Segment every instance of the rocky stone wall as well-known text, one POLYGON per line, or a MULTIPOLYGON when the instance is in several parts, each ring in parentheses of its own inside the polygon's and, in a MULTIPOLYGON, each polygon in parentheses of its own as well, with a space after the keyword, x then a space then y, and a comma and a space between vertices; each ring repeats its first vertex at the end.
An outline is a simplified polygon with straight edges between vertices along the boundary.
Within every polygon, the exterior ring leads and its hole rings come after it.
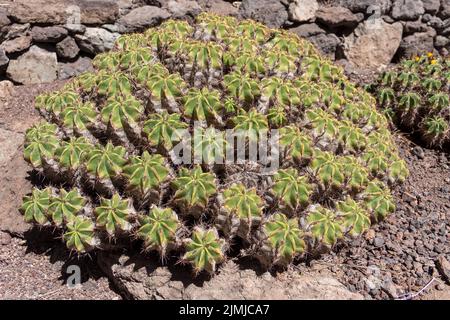
POLYGON ((115 40, 120 34, 140 31, 157 25, 168 18, 185 18, 192 19, 203 10, 245 18, 252 18, 273 27, 285 28, 311 40, 321 51, 332 59, 360 68, 376 69, 414 54, 432 51, 447 55, 450 48, 450 0, 245 0, 239 1, 219 0, 16 0, 0 0, 0 79, 8 79, 19 84, 28 84, 46 82, 68 78, 92 68, 90 59, 97 54, 111 49, 115 40))
POLYGON ((275 27, 284 27, 301 36, 309 39, 332 59, 348 61, 355 67, 377 69, 393 62, 397 62, 405 57, 410 57, 418 53, 433 52, 447 55, 450 48, 450 0, 243 0, 240 9, 240 14, 245 17, 249 17, 257 19, 275 27))

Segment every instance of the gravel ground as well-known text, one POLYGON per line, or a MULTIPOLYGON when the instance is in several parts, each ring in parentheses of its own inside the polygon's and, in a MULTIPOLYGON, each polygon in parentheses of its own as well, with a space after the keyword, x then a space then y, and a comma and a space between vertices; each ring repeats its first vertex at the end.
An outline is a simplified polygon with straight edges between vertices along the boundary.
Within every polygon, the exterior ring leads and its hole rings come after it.
POLYGON ((50 240, 42 241, 42 234, 40 240, 34 240, 28 231, 26 235, 27 239, 11 237, 6 233, 0 232, 0 299, 57 299, 98 300, 102 299, 111 300, 117 300, 121 297, 111 289, 108 279, 101 274, 94 260, 87 257, 81 260, 77 260, 69 257, 67 251, 60 245, 59 241, 50 240), (67 265, 79 265, 81 272, 81 284, 72 288, 66 285, 67 273, 67 265))
POLYGON ((366 297, 380 299, 397 298, 404 294, 417 292, 435 278, 430 286, 432 295, 441 296, 435 294, 432 290, 450 292, 450 287, 446 285, 436 266, 436 261, 440 255, 450 261, 450 186, 450 171, 448 154, 422 148, 398 134, 397 143, 403 156, 407 161, 410 171, 410 178, 395 191, 397 210, 384 221, 374 226, 363 238, 357 239, 341 248, 335 253, 325 256, 315 263, 319 265, 329 265, 331 269, 350 290, 364 293, 366 297))

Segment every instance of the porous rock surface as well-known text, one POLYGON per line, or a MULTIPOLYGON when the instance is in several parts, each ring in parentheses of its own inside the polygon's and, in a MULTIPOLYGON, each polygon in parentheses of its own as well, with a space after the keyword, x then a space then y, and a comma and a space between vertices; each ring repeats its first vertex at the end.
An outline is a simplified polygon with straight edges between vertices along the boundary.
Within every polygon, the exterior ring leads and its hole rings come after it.
POLYGON ((157 260, 140 256, 132 257, 125 255, 100 254, 98 260, 100 268, 106 273, 127 299, 152 299, 218 300, 224 299, 231 300, 256 300, 261 299, 278 300, 313 299, 336 300, 363 299, 360 294, 350 292, 338 281, 330 275, 302 275, 295 271, 289 271, 275 277, 267 272, 259 275, 252 269, 240 269, 238 264, 231 261, 227 262, 221 269, 219 274, 215 275, 212 279, 196 279, 186 270, 181 270, 161 266, 157 260))

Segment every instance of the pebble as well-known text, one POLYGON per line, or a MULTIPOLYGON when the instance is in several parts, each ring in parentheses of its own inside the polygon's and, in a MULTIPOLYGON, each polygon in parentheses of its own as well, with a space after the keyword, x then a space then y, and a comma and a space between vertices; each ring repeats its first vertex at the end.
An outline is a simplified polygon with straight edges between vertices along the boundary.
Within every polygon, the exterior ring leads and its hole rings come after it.
POLYGON ((8 233, 4 232, 1 232, 0 230, 0 245, 7 245, 11 243, 11 237, 8 233))
POLYGON ((424 159, 425 155, 424 151, 421 147, 417 146, 415 147, 414 147, 412 151, 414 155, 415 155, 420 159, 424 159))
POLYGON ((377 237, 374 240, 374 246, 377 247, 381 247, 383 246, 385 242, 383 238, 377 237))
POLYGON ((444 279, 446 282, 450 284, 450 262, 442 255, 440 255, 437 260, 436 262, 436 266, 441 275, 444 279))

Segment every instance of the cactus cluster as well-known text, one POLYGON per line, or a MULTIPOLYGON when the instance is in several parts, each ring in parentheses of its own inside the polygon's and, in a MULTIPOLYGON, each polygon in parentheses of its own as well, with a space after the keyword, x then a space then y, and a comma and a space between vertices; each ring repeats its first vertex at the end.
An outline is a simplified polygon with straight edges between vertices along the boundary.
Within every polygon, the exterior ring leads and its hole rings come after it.
POLYGON ((393 142, 386 118, 375 109, 375 99, 346 79, 341 69, 319 55, 310 43, 286 31, 272 30, 257 22, 201 13, 194 24, 173 20, 140 34, 124 35, 118 39, 113 51, 97 56, 94 61, 95 71, 81 75, 71 81, 60 91, 38 97, 35 105, 45 120, 26 131, 24 158, 45 176, 49 187, 36 189, 24 199, 22 210, 27 222, 58 227, 68 248, 81 253, 104 248, 112 241, 124 237, 140 240, 145 251, 157 251, 162 257, 177 256, 184 263, 191 264, 196 273, 203 271, 213 273, 233 247, 260 260, 265 267, 285 266, 319 249, 330 248, 343 238, 361 235, 369 226, 395 210, 390 188, 406 179, 408 171, 393 142), (268 174, 263 171, 265 164, 253 161, 214 163, 215 156, 228 154, 229 145, 221 143, 227 130, 248 132, 245 147, 261 133, 276 129, 279 134, 279 168, 268 174), (171 150, 180 143, 201 146, 204 160, 198 164, 176 163, 171 150), (182 132, 194 132, 194 123, 200 123, 203 140, 186 141, 182 132))
POLYGON ((393 123, 410 132, 418 134, 424 143, 431 147, 442 147, 450 142, 450 60, 435 56, 431 53, 403 61, 400 65, 383 73, 376 83, 369 87, 377 96, 378 102, 393 123))

